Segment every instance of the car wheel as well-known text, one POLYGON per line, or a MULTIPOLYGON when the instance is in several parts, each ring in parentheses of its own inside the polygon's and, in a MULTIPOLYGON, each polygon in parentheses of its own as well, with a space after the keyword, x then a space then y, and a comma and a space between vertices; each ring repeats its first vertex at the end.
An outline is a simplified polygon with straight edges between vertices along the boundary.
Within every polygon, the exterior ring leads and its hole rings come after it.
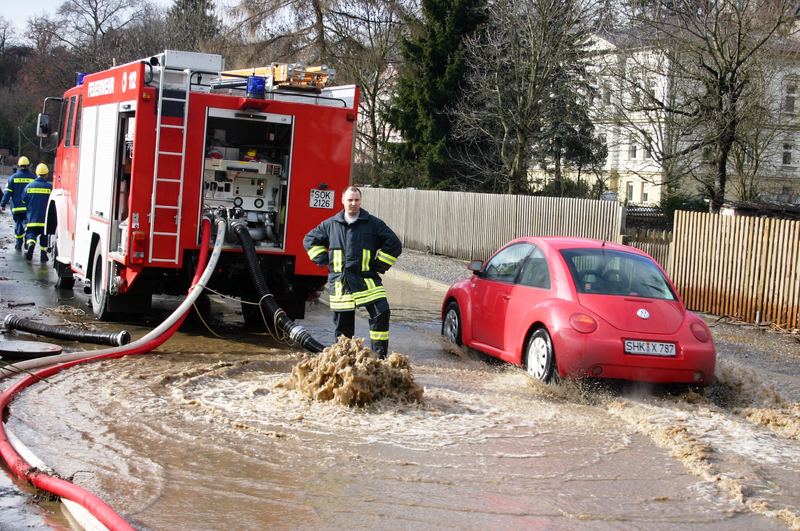
POLYGON ((449 341, 457 345, 462 345, 462 327, 459 307, 457 303, 453 301, 447 305, 444 319, 442 323, 442 335, 449 341))
POLYGON ((556 373, 556 368, 555 357, 551 339, 545 328, 537 328, 530 337, 525 348, 525 364, 526 370, 529 376, 542 382, 547 383, 551 381, 556 373))
POLYGON ((95 256, 91 280, 91 302, 93 313, 98 320, 107 320, 110 315, 108 308, 108 299, 109 295, 102 282, 104 264, 102 252, 98 251, 95 256))

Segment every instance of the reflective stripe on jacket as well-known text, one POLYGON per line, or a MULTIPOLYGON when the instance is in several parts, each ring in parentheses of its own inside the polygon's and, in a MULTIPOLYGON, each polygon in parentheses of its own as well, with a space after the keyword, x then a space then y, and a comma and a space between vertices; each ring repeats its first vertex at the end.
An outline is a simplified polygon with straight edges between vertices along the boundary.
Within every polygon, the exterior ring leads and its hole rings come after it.
POLYGON ((44 226, 45 219, 47 211, 49 195, 52 189, 52 184, 40 177, 38 177, 25 187, 23 198, 24 204, 27 208, 27 226, 30 227, 44 226))
POLYGON ((386 297, 386 290, 382 285, 380 274, 385 273, 396 261, 402 250, 402 244, 394 232, 380 219, 361 209, 358 218, 351 225, 344 219, 344 210, 324 221, 305 236, 303 244, 311 260, 322 266, 328 266, 328 277, 331 309, 335 311, 346 311, 386 297))
POLYGON ((29 169, 20 169, 15 173, 9 177, 7 185, 0 201, 0 206, 5 206, 10 202, 11 209, 12 213, 24 213, 26 209, 23 199, 24 191, 25 187, 37 178, 29 169))

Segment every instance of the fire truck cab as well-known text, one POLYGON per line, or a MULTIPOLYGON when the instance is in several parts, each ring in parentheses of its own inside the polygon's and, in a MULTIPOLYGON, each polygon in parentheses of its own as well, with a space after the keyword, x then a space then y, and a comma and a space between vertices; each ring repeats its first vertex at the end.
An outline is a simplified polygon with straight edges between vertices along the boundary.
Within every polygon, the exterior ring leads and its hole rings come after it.
MULTIPOLYGON (((306 302, 325 285, 327 273, 309 260, 301 244, 305 233, 339 209, 339 194, 349 185, 359 93, 357 86, 327 86, 334 73, 324 68, 306 68, 301 65, 281 65, 226 72, 220 55, 167 50, 149 58, 83 76, 60 98, 46 98, 37 133, 55 143, 56 155, 46 228, 60 288, 71 289, 76 278, 83 281, 97 319, 107 319, 117 312, 147 312, 154 294, 185 294, 198 259, 202 217, 207 215, 245 221, 270 291, 291 318, 303 318, 306 302)), ((241 298, 245 322, 262 320, 255 298, 255 291, 237 239, 229 233, 209 288, 241 298)))

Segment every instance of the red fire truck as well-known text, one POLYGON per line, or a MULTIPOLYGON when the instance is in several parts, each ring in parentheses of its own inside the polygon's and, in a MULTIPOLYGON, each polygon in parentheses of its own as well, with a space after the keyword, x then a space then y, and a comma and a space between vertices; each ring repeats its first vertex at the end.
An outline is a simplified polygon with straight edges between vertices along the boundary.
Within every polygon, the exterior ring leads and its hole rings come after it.
MULTIPOLYGON (((352 181, 350 176, 359 93, 357 86, 326 86, 333 71, 296 65, 272 65, 262 68, 226 72, 220 55, 167 50, 159 55, 83 76, 61 98, 46 98, 37 133, 56 145, 53 184, 46 224, 60 288, 71 289, 76 278, 83 281, 96 317, 105 320, 117 312, 147 312, 154 294, 185 294, 198 257, 201 220, 207 214, 245 222, 270 291, 291 318, 303 318, 306 300, 325 285, 326 272, 310 261, 301 245, 304 234, 339 208, 338 194, 352 181)), ((260 308, 243 302, 258 301, 238 241, 227 234, 225 247, 208 287, 241 298, 245 321, 261 320, 260 308)))

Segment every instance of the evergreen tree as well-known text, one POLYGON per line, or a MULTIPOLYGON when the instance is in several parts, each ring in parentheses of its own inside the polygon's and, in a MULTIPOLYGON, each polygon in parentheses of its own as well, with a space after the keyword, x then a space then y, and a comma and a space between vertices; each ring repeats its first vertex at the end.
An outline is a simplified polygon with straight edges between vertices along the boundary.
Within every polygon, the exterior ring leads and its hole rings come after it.
POLYGON ((397 91, 387 116, 388 122, 401 133, 402 141, 388 145, 393 170, 387 181, 393 185, 440 189, 456 187, 453 169, 448 157, 453 140, 451 133, 452 123, 446 110, 458 100, 464 75, 463 39, 477 29, 486 19, 485 0, 421 0, 422 18, 417 33, 412 28, 412 36, 404 41, 402 50, 405 64, 399 75, 397 91))
POLYGON ((167 21, 169 36, 169 47, 181 50, 196 51, 201 50, 201 44, 217 36, 220 32, 221 22, 214 14, 215 4, 210 0, 176 0, 168 12, 167 21))
POLYGON ((595 128, 589 116, 587 96, 593 89, 587 81, 585 52, 581 43, 578 42, 564 48, 560 54, 562 67, 549 80, 549 97, 544 99, 541 109, 539 130, 534 136, 532 155, 540 167, 546 168, 553 179, 553 191, 556 196, 562 196, 562 180, 565 169, 575 171, 579 177, 583 170, 598 173, 606 159, 607 149, 604 143, 595 133, 595 128))
POLYGON ((574 168, 591 162, 591 139, 594 135, 584 96, 590 89, 585 73, 587 58, 586 45, 596 4, 582 0, 495 0, 489 23, 474 36, 466 39, 465 54, 469 76, 465 81, 464 98, 451 112, 456 124, 454 135, 469 149, 462 151, 459 162, 476 180, 484 180, 484 189, 510 194, 526 194, 531 192, 530 162, 555 175, 559 187, 562 163, 574 168))

